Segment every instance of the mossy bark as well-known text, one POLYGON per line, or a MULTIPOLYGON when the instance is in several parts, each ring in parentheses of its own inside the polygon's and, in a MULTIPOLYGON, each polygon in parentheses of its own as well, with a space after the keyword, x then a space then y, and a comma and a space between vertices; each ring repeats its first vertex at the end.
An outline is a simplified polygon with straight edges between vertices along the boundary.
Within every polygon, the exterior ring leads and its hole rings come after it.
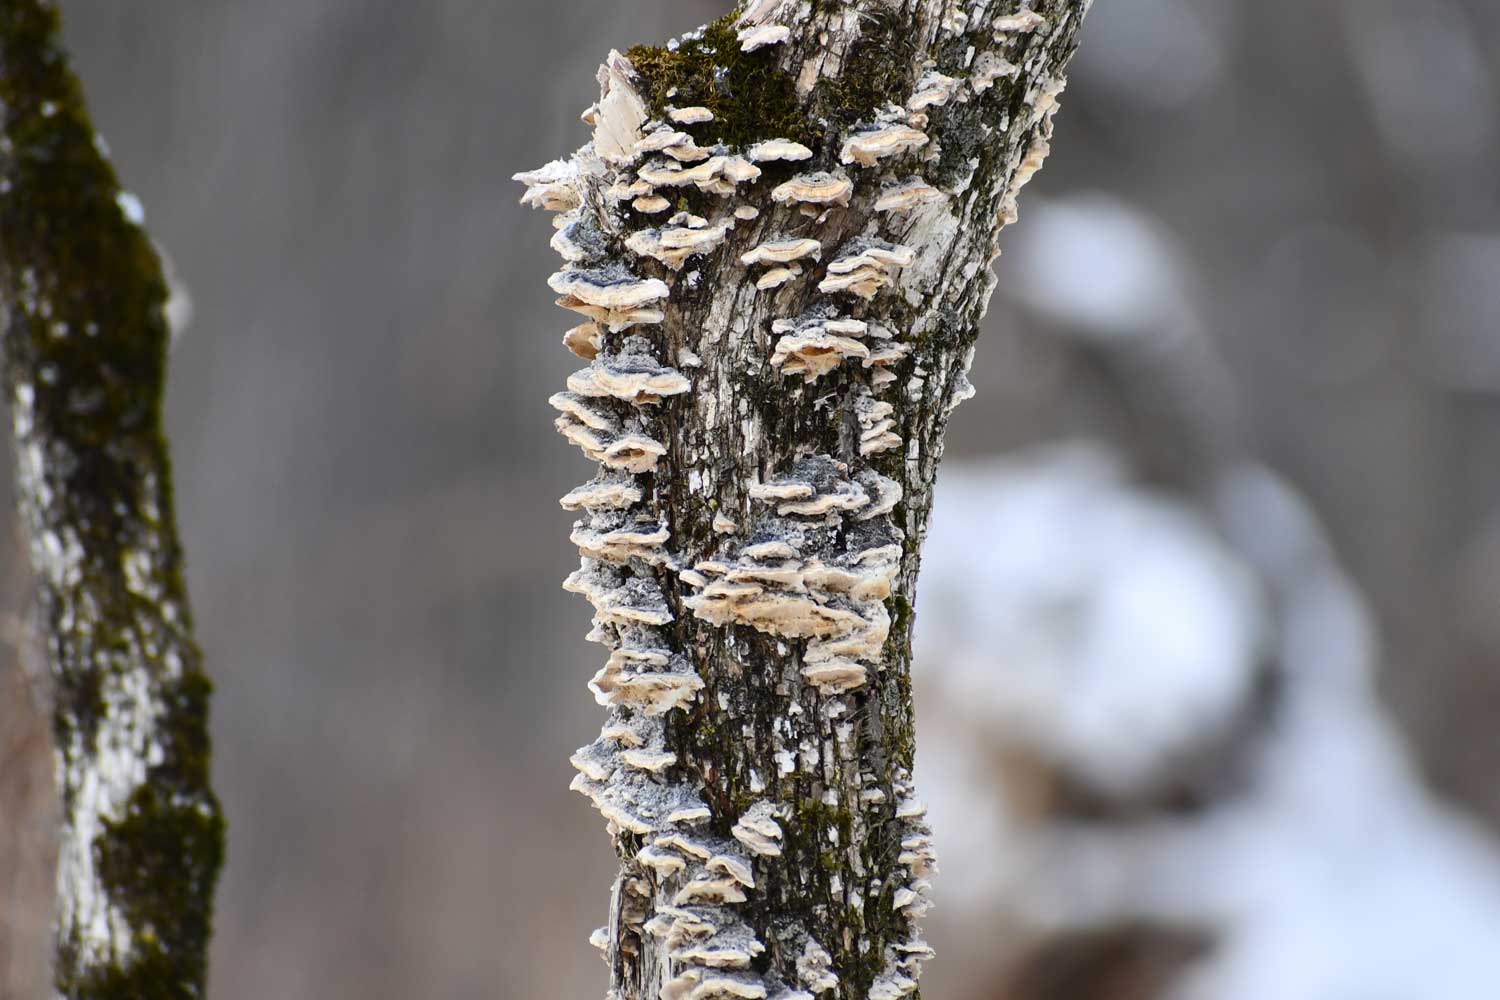
POLYGON ((18 497, 35 567, 41 628, 53 681, 56 766, 64 818, 59 851, 55 990, 68 998, 183 998, 203 996, 212 897, 223 854, 223 820, 210 784, 207 708, 210 689, 193 636, 172 501, 170 463, 161 425, 168 333, 164 312, 167 291, 157 256, 121 188, 88 116, 80 87, 59 44, 57 11, 42 0, 0 0, 0 302, 4 311, 4 382, 15 434, 18 497))

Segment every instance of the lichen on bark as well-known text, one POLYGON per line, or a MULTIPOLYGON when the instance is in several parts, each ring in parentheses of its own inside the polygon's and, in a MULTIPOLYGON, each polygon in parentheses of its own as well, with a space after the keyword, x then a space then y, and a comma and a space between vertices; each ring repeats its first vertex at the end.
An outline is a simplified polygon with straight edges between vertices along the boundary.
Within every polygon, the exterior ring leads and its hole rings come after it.
POLYGON ((600 738, 574 755, 578 788, 603 812, 622 862, 607 923, 592 938, 606 955, 614 1000, 745 998, 892 1000, 915 993, 921 965, 931 954, 918 929, 936 857, 910 777, 915 749, 909 663, 916 574, 948 412, 972 392, 965 376, 990 290, 999 229, 1015 217, 1015 196, 1047 154, 1062 76, 1089 0, 1044 0, 1031 9, 989 0, 748 0, 727 17, 666 46, 611 53, 600 73, 601 100, 585 113, 595 138, 571 158, 523 175, 526 203, 556 211, 559 304, 586 317, 563 341, 587 363, 553 399, 559 432, 602 465, 599 478, 566 496, 583 562, 564 585, 595 604, 593 638, 611 651, 591 686, 610 714, 600 738))
POLYGON ((4 311, 4 382, 14 430, 18 499, 37 578, 38 618, 53 684, 56 767, 63 814, 59 851, 55 991, 68 998, 199 997, 204 991, 212 896, 224 850, 223 819, 210 785, 207 707, 211 688, 194 641, 175 522, 168 451, 161 424, 168 332, 164 311, 167 293, 158 258, 93 129, 79 84, 59 44, 58 12, 42 0, 0 0, 0 304, 4 311))

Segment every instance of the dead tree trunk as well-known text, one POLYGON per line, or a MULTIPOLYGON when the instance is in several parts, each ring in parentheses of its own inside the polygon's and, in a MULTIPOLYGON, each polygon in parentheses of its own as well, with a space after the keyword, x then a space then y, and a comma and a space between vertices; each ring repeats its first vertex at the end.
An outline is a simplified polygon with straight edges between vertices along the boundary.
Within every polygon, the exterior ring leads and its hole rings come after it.
POLYGON ((788 997, 890 1000, 915 991, 920 964, 932 954, 917 930, 935 854, 912 783, 911 603, 946 417, 972 390, 965 375, 992 284, 998 229, 1014 218, 1016 194, 1046 156, 1058 96, 1088 0, 1045 0, 1017 10, 1012 0, 755 0, 670 46, 611 53, 600 73, 601 101, 585 113, 595 138, 571 158, 523 175, 525 202, 562 213, 552 244, 566 264, 550 281, 562 306, 586 317, 563 341, 588 362, 553 399, 559 430, 603 468, 561 502, 583 514, 572 535, 584 558, 566 585, 595 604, 594 638, 611 651, 591 686, 610 714, 601 738, 575 755, 576 785, 604 813, 622 861, 606 926, 593 939, 606 953, 615 1000, 788 997))
POLYGON ((212 894, 223 852, 223 823, 210 783, 206 714, 209 688, 192 635, 173 508, 168 450, 160 428, 166 357, 165 284, 133 199, 122 193, 58 42, 57 12, 43 0, 0 0, 0 96, 4 132, 0 144, 0 299, 4 308, 5 386, 15 432, 18 495, 37 577, 40 622, 54 686, 54 731, 63 820, 59 857, 55 987, 59 997, 202 997, 212 894))

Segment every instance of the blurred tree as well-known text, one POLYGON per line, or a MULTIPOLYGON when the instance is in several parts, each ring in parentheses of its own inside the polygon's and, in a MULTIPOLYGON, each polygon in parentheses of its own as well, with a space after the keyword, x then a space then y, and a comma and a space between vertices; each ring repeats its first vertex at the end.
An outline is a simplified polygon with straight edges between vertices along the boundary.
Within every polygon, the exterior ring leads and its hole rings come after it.
POLYGON ((973 391, 965 375, 990 291, 998 230, 1015 218, 1015 196, 1047 155, 1057 99, 1089 0, 1047 0, 1031 8, 989 2, 809 3, 758 0, 668 46, 612 53, 600 72, 601 100, 585 113, 595 138, 572 158, 517 177, 529 186, 523 201, 562 213, 553 245, 567 263, 550 281, 563 306, 587 317, 563 342, 589 364, 552 398, 559 430, 603 468, 562 502, 585 513, 572 534, 584 561, 566 585, 596 605, 594 637, 612 652, 591 686, 611 714, 599 740, 575 754, 576 784, 606 816, 622 862, 607 926, 596 932, 619 1000, 721 996, 895 998, 912 992, 929 949, 918 931, 935 854, 911 780, 913 737, 910 671, 911 604, 947 415, 973 391))
POLYGON ((40 626, 53 681, 54 731, 62 810, 54 978, 58 996, 195 998, 203 994, 212 896, 223 853, 223 822, 209 782, 208 683, 193 638, 174 518, 169 460, 160 420, 167 345, 166 286, 133 197, 121 189, 89 120, 78 83, 58 43, 58 13, 42 0, 0 1, 0 96, 4 116, 0 155, 0 300, 4 305, 5 386, 16 438, 18 502, 29 534, 40 605, 40 626))

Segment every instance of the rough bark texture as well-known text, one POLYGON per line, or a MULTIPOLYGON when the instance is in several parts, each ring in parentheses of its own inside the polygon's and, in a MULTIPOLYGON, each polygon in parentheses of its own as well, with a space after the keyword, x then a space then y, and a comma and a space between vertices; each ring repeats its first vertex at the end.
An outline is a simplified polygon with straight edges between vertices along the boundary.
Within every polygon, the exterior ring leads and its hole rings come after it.
POLYGON ((39 616, 53 681, 57 774, 63 814, 59 860, 55 991, 64 997, 201 997, 212 894, 223 852, 223 823, 210 783, 206 712, 209 689, 192 636, 171 495, 169 459, 160 421, 168 332, 163 310, 167 295, 156 254, 139 224, 139 207, 121 191, 60 46, 56 10, 38 0, 0 0, 0 97, 4 115, 0 154, 0 300, 4 306, 5 385, 15 432, 18 494, 37 576, 39 616))
POLYGON ((601 101, 585 113, 595 139, 571 158, 523 175, 525 202, 560 212, 553 244, 566 263, 551 282, 561 305, 588 318, 564 342, 589 363, 553 400, 562 434, 603 465, 599 477, 562 500, 583 515, 572 536, 584 559, 566 585, 596 605, 594 637, 611 651, 591 686, 610 715, 600 739, 576 754, 577 787, 604 813, 622 861, 607 924, 593 936, 611 968, 611 996, 624 1000, 822 996, 882 1000, 913 994, 927 948, 917 927, 936 857, 911 780, 913 723, 909 668, 913 592, 947 415, 972 392, 965 375, 992 284, 999 228, 1014 218, 1016 193, 1046 156, 1057 98, 1088 0, 1047 0, 1018 10, 1011 0, 758 0, 666 48, 612 53, 600 73, 601 101))

